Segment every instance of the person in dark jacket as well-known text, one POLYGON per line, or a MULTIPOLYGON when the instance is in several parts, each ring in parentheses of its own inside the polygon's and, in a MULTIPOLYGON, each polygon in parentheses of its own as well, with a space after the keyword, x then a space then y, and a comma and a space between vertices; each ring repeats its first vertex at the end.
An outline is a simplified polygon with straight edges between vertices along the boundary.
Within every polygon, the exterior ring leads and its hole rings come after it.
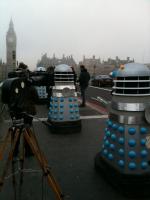
POLYGON ((77 84, 76 86, 77 79, 77 75, 73 66, 71 67, 72 69, 74 82, 76 92, 77 90, 77 84))
POLYGON ((46 90, 48 95, 47 100, 47 105, 49 109, 50 99, 51 95, 52 97, 52 89, 55 84, 54 79, 54 71, 55 67, 53 66, 51 66, 47 68, 47 75, 48 73, 47 78, 47 83, 46 90))
POLYGON ((31 81, 27 81, 26 83, 25 96, 25 101, 23 110, 28 114, 24 116, 24 123, 29 125, 32 126, 33 117, 29 115, 35 115, 37 114, 35 105, 38 101, 39 99, 37 91, 34 86, 29 82, 31 81))
POLYGON ((17 102, 21 105, 22 103, 21 110, 27 114, 24 117, 24 123, 30 125, 28 126, 32 126, 33 117, 29 115, 36 115, 36 109, 35 104, 37 103, 39 99, 37 91, 35 88, 32 84, 31 80, 29 79, 29 75, 30 71, 28 70, 28 66, 23 63, 20 63, 19 68, 23 73, 25 78, 26 78, 25 85, 25 89, 23 93, 23 94, 19 100, 19 102, 17 102))
POLYGON ((86 106, 86 102, 85 93, 89 83, 90 78, 90 74, 89 73, 83 64, 82 66, 81 64, 80 69, 81 73, 80 71, 79 82, 80 90, 81 92, 82 102, 80 106, 80 107, 84 107, 86 106))

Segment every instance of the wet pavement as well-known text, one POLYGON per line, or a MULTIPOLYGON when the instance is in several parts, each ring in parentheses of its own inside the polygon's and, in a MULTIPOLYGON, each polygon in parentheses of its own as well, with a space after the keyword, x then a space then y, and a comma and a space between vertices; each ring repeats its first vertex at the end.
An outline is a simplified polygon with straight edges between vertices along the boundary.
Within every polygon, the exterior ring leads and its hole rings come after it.
MULTIPOLYGON (((82 129, 80 133, 72 133, 72 129, 69 134, 52 134, 50 128, 41 122, 35 120, 34 125, 34 131, 38 140, 40 146, 46 157, 54 175, 61 187, 63 192, 66 196, 65 200, 109 200, 127 200, 128 198, 124 197, 117 191, 112 188, 97 172, 94 167, 94 161, 95 155, 99 152, 101 148, 104 131, 106 116, 102 115, 99 111, 92 110, 90 107, 80 108, 80 113, 82 120, 82 129), (84 118, 85 115, 88 118, 84 118), (100 118, 96 118, 97 115, 100 118)), ((48 185, 46 180, 43 176, 40 168, 37 162, 35 157, 29 157, 25 159, 25 167, 23 183, 20 187, 19 180, 20 174, 16 173, 16 200, 38 200, 55 199, 54 195, 48 185)), ((9 169, 9 174, 7 174, 7 178, 0 194, 0 200, 10 200, 14 199, 14 190, 12 182, 11 172, 9 169)), ((38 117, 43 118, 47 118, 48 109, 42 105, 38 105, 38 117)), ((11 123, 6 122, 0 123, 0 139, 2 136, 7 130, 11 123)), ((18 162, 16 159, 16 172, 18 171, 18 162)))

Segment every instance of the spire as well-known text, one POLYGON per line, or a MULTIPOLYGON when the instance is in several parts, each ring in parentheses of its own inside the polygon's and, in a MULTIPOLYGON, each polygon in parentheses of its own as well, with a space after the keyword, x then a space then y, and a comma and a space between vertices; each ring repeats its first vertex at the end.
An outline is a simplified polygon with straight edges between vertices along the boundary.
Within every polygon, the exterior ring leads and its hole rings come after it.
POLYGON ((16 41, 16 34, 14 28, 14 26, 12 18, 10 20, 9 26, 6 37, 10 36, 8 37, 10 37, 11 34, 11 38, 13 36, 16 41))
POLYGON ((14 25, 12 19, 12 17, 9 24, 9 29, 12 30, 14 29, 14 25))

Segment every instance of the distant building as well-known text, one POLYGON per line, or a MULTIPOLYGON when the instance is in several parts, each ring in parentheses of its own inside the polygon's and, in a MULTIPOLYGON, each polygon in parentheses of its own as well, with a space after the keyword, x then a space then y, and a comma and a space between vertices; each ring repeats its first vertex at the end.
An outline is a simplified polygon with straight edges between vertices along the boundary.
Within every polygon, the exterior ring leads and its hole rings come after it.
POLYGON ((9 28, 6 35, 6 61, 7 69, 7 73, 11 71, 15 70, 16 66, 16 51, 17 39, 16 34, 14 30, 14 25, 12 19, 10 21, 9 28))
POLYGON ((59 64, 66 64, 71 66, 76 67, 77 64, 76 63, 72 55, 70 56, 65 57, 65 55, 62 56, 62 58, 58 58, 54 56, 56 55, 54 53, 52 58, 51 58, 46 55, 48 54, 44 54, 41 58, 37 63, 37 67, 41 67, 40 66, 47 68, 46 69, 50 66, 55 66, 59 64))
POLYGON ((103 63, 113 65, 115 65, 115 67, 119 67, 121 64, 125 64, 134 62, 134 59, 131 60, 130 57, 128 57, 124 60, 120 59, 119 58, 117 55, 115 59, 110 58, 109 57, 107 61, 103 61, 103 63))
POLYGON ((97 65, 97 66, 101 64, 101 59, 100 58, 96 59, 95 56, 94 54, 92 58, 85 58, 85 56, 83 56, 83 62, 82 60, 83 65, 90 66, 92 66, 97 65))
MULTIPOLYGON (((101 61, 101 59, 100 58, 96 59, 94 55, 92 58, 85 58, 85 56, 84 56, 82 61, 79 62, 79 65, 84 64, 87 69, 92 77, 93 77, 99 74, 108 74, 116 68, 120 66, 122 64, 131 63, 129 62, 134 62, 134 58, 132 61, 128 56, 126 60, 122 60, 118 58, 118 57, 117 55, 115 59, 108 58, 108 60, 106 61, 101 61)), ((79 67, 78 69, 78 74, 79 72, 79 67)))
POLYGON ((79 61, 79 65, 83 64, 87 69, 89 71, 90 75, 94 75, 93 76, 96 74, 96 70, 98 66, 98 69, 101 64, 101 59, 99 58, 95 58, 95 56, 94 54, 92 58, 87 58, 84 56, 83 55, 83 59, 80 63, 79 61))

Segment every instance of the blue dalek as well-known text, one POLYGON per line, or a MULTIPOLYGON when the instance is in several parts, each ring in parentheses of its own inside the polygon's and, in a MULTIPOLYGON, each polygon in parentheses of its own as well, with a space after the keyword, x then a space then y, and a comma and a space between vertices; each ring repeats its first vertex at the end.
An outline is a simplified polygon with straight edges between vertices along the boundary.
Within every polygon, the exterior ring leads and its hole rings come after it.
POLYGON ((144 196, 150 195, 150 126, 150 70, 146 65, 133 63, 129 63, 121 66, 120 68, 112 73, 114 80, 114 84, 112 94, 112 100, 109 109, 109 117, 106 124, 105 132, 100 153, 97 154, 95 160, 95 166, 101 173, 102 171, 106 178, 110 182, 126 195, 133 196, 144 196))
POLYGON ((46 86, 35 86, 36 89, 38 94, 39 100, 46 100, 48 95, 46 91, 46 86))
POLYGON ((67 65, 63 64, 56 66, 54 72, 54 80, 55 84, 52 89, 52 95, 50 99, 50 104, 48 116, 48 122, 51 126, 51 130, 54 132, 59 132, 57 133, 66 132, 79 132, 81 128, 81 123, 79 109, 77 93, 75 89, 74 78, 74 73, 71 67, 67 65))

